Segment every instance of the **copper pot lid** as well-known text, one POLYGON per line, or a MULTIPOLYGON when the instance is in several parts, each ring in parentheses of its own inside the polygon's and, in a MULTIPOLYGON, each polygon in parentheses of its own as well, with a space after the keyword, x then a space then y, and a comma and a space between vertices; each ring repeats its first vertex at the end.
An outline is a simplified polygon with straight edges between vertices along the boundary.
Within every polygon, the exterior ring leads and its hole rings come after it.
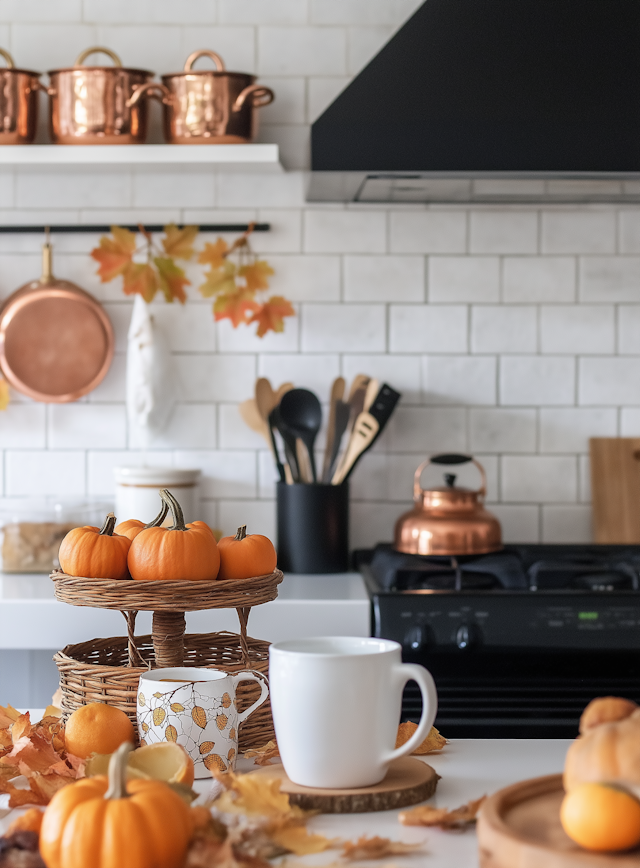
POLYGON ((225 66, 224 62, 217 52, 207 49, 200 49, 191 53, 186 60, 183 70, 177 72, 164 74, 161 76, 163 80, 182 76, 204 76, 208 77, 215 76, 227 77, 232 76, 243 78, 245 79, 250 78, 255 82, 256 76, 248 73, 228 71, 225 66), (206 68, 202 69, 194 69, 193 65, 200 57, 207 57, 211 59, 215 65, 215 69, 206 68))
POLYGON ((40 279, 24 285, 7 299, 0 312, 0 366, 7 380, 15 389, 37 401, 52 403, 62 403, 74 401, 91 391, 102 381, 110 366, 114 350, 114 338, 112 325, 104 309, 95 298, 71 282, 55 279, 51 271, 51 247, 48 243, 43 246, 43 274, 40 279))
POLYGON ((153 76, 153 72, 139 68, 123 67, 121 59, 115 52, 108 48, 100 46, 93 46, 83 51, 78 57, 72 67, 60 68, 48 70, 47 74, 49 75, 66 72, 76 72, 81 69, 85 71, 99 71, 99 72, 120 70, 120 71, 148 76, 153 76), (113 66, 99 66, 95 65, 89 66, 83 65, 86 58, 95 53, 101 53, 110 57, 113 62, 113 66))

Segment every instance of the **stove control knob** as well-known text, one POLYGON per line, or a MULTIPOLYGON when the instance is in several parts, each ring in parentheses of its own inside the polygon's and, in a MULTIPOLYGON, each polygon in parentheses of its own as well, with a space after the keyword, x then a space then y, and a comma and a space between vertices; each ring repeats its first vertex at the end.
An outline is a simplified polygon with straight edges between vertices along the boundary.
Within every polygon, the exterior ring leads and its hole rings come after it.
POLYGON ((404 650, 409 654, 417 654, 426 648, 429 644, 428 626, 422 625, 415 625, 408 628, 403 641, 404 650))
POLYGON ((480 635, 479 628, 474 624, 464 624, 459 626, 456 632, 454 642, 460 650, 465 651, 478 644, 480 639, 480 635))

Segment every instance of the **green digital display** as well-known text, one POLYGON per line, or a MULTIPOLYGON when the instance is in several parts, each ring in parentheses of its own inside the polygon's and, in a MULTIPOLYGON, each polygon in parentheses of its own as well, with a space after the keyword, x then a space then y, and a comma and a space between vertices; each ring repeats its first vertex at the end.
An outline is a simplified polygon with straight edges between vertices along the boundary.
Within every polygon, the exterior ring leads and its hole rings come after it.
POLYGON ((596 612, 578 612, 578 620, 586 620, 588 621, 597 620, 600 614, 596 612))

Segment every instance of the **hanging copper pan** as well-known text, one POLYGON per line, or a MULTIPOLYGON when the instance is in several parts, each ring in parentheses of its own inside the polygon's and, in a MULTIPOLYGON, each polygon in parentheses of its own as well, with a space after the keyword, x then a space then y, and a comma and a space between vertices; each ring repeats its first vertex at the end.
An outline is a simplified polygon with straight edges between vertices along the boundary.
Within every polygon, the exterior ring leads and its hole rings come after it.
POLYGON ((94 389, 102 381, 108 370, 114 353, 114 337, 111 323, 103 308, 95 298, 71 282, 53 278, 51 265, 52 249, 48 242, 43 248, 43 272, 40 279, 26 284, 6 299, 0 311, 0 366, 6 378, 15 389, 39 402, 61 403, 74 401, 94 389))

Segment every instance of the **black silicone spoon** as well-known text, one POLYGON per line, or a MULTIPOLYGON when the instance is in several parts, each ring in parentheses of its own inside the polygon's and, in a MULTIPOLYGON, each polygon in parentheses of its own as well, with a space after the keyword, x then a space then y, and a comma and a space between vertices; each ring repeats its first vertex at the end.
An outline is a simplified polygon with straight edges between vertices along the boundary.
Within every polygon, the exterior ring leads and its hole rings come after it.
POLYGON ((313 481, 317 481, 314 453, 314 445, 322 420, 322 411, 320 403, 316 395, 307 389, 294 388, 283 395, 278 409, 281 420, 284 424, 295 437, 301 439, 305 446, 309 455, 313 481))

